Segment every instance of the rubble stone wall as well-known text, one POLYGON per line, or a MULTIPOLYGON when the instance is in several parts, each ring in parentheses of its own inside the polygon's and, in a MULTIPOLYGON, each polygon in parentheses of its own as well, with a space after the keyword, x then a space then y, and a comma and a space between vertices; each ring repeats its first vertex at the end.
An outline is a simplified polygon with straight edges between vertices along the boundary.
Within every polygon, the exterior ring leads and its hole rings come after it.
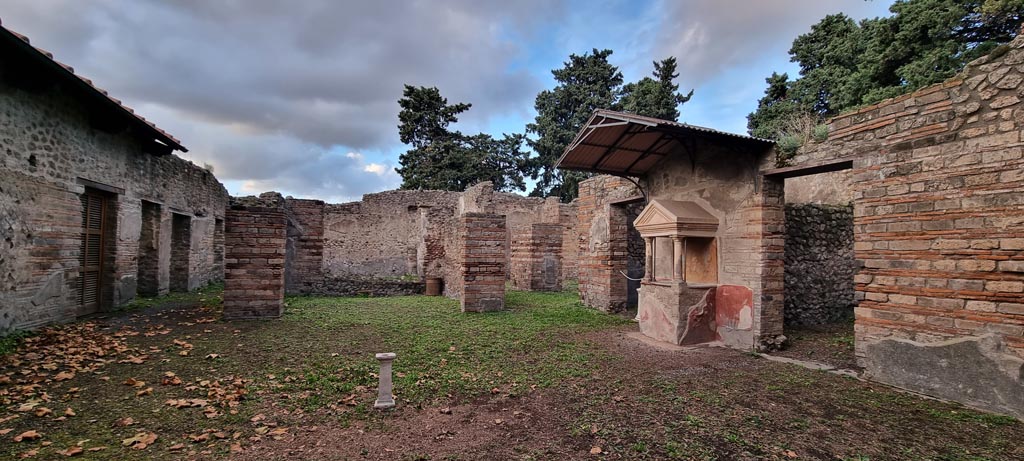
POLYGON ((0 81, 0 201, 0 333, 72 320, 80 313, 78 301, 82 212, 80 197, 89 185, 101 185, 110 190, 107 245, 100 311, 126 304, 136 296, 139 277, 140 238, 143 234, 143 199, 159 206, 154 219, 159 223, 146 231, 158 233, 148 241, 157 257, 141 270, 158 271, 147 275, 159 294, 168 291, 170 281, 171 211, 188 216, 192 229, 187 287, 192 289, 222 278, 223 268, 214 248, 215 219, 222 218, 229 194, 212 173, 174 155, 158 156, 143 152, 140 142, 130 133, 107 133, 94 128, 89 111, 78 100, 62 92, 59 87, 31 93, 8 85, 0 81))
MULTIPOLYGON (((443 277, 445 295, 457 298, 460 294, 461 278, 460 265, 459 217, 465 213, 495 213, 505 215, 509 229, 522 230, 541 222, 556 225, 561 242, 571 241, 575 250, 575 206, 552 199, 533 198, 494 191, 490 183, 484 182, 463 192, 395 190, 365 195, 362 201, 342 204, 326 204, 314 200, 285 199, 289 221, 289 241, 286 274, 288 292, 298 294, 358 294, 387 295, 420 293, 423 289, 421 279, 427 277, 443 277)), ((576 272, 576 262, 568 257, 559 257, 561 279, 576 272)), ((504 248, 510 248, 512 232, 508 232, 504 248)), ((506 253, 506 266, 511 265, 511 253, 506 253)))
POLYGON ((787 204, 785 208, 785 306, 784 315, 785 325, 819 325, 852 320, 855 303, 854 275, 857 271, 857 264, 853 254, 853 205, 842 206, 807 204, 787 204))
POLYGON ((856 354, 872 378, 917 391, 1019 416, 1024 415, 1024 304, 1024 146, 1021 135, 1024 124, 1024 87, 1024 35, 973 63, 954 79, 836 117, 829 122, 828 140, 804 147, 792 161, 797 166, 839 159, 851 159, 854 206, 855 257, 864 264, 855 278, 858 303, 856 311, 856 354))

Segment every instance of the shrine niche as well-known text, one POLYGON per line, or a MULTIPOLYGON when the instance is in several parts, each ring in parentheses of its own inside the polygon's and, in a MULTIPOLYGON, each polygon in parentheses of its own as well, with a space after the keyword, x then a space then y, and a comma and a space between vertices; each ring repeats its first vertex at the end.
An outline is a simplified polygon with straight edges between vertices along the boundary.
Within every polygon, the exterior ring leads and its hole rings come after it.
MULTIPOLYGON (((698 204, 690 201, 652 200, 633 223, 645 242, 646 252, 646 270, 639 292, 638 314, 641 331, 652 338, 681 345, 701 344, 716 341, 734 342, 730 336, 734 330, 749 330, 752 319, 748 301, 739 303, 748 307, 745 311, 716 307, 724 296, 732 299, 736 294, 719 286, 718 240, 716 236, 720 220, 698 204)), ((737 303, 727 302, 730 307, 737 303)))

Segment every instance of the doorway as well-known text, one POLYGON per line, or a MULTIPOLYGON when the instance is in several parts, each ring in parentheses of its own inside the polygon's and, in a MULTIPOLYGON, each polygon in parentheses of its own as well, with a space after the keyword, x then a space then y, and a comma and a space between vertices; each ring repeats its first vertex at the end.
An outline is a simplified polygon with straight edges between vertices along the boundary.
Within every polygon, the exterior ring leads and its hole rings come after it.
POLYGON ((110 211, 109 196, 104 192, 90 188, 86 188, 84 193, 80 196, 82 209, 82 222, 79 261, 80 265, 78 299, 78 315, 87 315, 99 311, 101 302, 109 289, 104 272, 110 221, 109 217, 110 211))

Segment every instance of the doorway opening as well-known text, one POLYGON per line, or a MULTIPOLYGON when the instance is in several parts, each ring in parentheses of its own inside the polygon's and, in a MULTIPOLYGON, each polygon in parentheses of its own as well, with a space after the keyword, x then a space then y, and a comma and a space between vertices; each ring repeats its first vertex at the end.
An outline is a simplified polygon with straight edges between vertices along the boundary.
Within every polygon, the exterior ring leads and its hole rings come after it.
POLYGON ((171 240, 170 265, 170 290, 177 292, 188 292, 190 288, 190 264, 191 242, 191 217, 183 214, 172 213, 171 240))
POLYGON ((161 207, 159 204, 143 200, 141 208, 142 223, 139 239, 137 289, 138 293, 143 296, 155 296, 159 294, 159 262, 161 207))

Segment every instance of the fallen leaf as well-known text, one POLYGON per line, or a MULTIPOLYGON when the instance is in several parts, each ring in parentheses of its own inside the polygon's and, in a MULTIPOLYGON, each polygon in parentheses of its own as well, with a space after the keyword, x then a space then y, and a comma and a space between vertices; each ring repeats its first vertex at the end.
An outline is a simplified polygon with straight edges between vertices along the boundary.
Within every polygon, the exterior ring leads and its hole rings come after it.
POLYGON ((196 443, 205 442, 209 440, 209 434, 207 433, 202 433, 204 434, 196 435, 189 435, 189 439, 194 443, 196 443))
POLYGON ((596 455, 600 454, 602 453, 602 449, 598 446, 595 446, 590 449, 590 453, 596 455))
POLYGON ((64 412, 64 415, 68 417, 72 417, 77 415, 76 414, 72 408, 68 407, 64 412))
POLYGON ((179 352, 179 356, 188 356, 190 353, 190 351, 188 350, 182 350, 179 352))
POLYGON ((26 458, 33 457, 38 454, 38 450, 37 449, 33 449, 22 453, 20 455, 21 458, 26 458))
POLYGON ((788 458, 796 458, 799 456, 794 451, 790 450, 786 450, 783 454, 788 458))
POLYGON ((220 357, 220 354, 212 353, 205 356, 205 359, 216 359, 220 357))
POLYGON ((168 450, 172 451, 176 451, 181 450, 185 448, 185 444, 179 443, 169 447, 168 450))
POLYGON ((40 417, 51 415, 54 412, 50 409, 45 407, 40 407, 35 409, 34 414, 35 416, 40 417))
POLYGON ((68 457, 80 455, 84 452, 83 448, 79 446, 72 446, 63 451, 57 452, 63 455, 68 457))
POLYGON ((58 382, 72 379, 75 377, 75 373, 66 371, 67 372, 61 372, 54 376, 54 381, 58 381, 58 382))
POLYGON ((146 448, 157 440, 157 434, 153 433, 139 432, 135 436, 122 440, 122 445, 130 447, 136 450, 141 450, 146 448))
POLYGON ((442 414, 447 414, 445 415, 452 414, 452 411, 450 407, 446 407, 439 409, 439 411, 442 414))
POLYGON ((85 451, 93 452, 96 452, 101 451, 107 449, 107 447, 105 446, 100 446, 96 447, 89 448, 85 451))
POLYGON ((13 431, 13 429, 11 428, 6 428, 4 429, 0 429, 0 435, 5 435, 13 431))
POLYGON ((24 440, 29 441, 38 439, 42 437, 42 434, 34 430, 30 430, 22 433, 14 437, 13 440, 15 442, 21 442, 24 440))
POLYGON ((151 395, 153 393, 153 389, 154 388, 151 387, 141 390, 136 393, 136 396, 139 397, 147 395, 151 395))
POLYGON ((123 426, 128 426, 134 424, 135 422, 133 418, 131 417, 127 417, 119 419, 115 423, 115 425, 125 427, 123 426))
POLYGON ((232 443, 230 446, 230 451, 233 453, 240 453, 244 451, 240 443, 232 443))

